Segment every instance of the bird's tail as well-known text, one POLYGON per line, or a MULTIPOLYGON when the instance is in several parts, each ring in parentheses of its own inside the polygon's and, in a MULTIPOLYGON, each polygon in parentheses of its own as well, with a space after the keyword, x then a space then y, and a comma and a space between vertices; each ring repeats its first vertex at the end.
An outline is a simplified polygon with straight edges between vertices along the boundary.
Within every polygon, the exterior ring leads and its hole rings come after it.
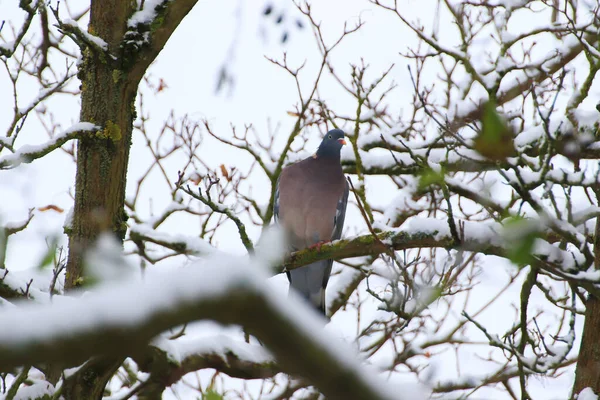
POLYGON ((331 270, 331 260, 322 260, 303 267, 297 268, 288 272, 288 278, 290 281, 290 288, 294 290, 309 302, 315 308, 326 317, 325 288, 327 284, 331 270))

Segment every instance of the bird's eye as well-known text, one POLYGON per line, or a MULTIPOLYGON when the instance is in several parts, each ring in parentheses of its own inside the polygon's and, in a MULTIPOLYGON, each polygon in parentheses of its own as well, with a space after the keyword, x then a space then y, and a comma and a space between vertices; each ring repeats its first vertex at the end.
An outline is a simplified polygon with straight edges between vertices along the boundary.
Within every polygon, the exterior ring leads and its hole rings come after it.
POLYGON ((332 136, 330 135, 327 136, 329 137, 327 138, 332 139, 332 136))

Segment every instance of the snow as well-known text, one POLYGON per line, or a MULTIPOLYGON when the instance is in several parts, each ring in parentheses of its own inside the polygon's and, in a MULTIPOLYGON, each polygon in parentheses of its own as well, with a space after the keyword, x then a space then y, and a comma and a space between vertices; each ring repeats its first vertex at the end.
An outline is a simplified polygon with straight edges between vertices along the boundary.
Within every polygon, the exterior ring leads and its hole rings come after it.
POLYGON ((374 144, 378 144, 387 150, 387 145, 383 143, 381 137, 383 136, 384 141, 389 145, 393 147, 416 149, 426 149, 436 142, 436 138, 431 138, 425 139, 416 137, 409 140, 404 140, 399 134, 408 128, 405 123, 400 122, 387 127, 382 127, 381 129, 364 132, 361 132, 357 140, 358 147, 362 149, 369 148, 369 145, 374 144))
MULTIPOLYGON (((582 254, 573 249, 566 251, 559 248, 558 245, 552 244, 540 239, 536 239, 533 246, 532 253, 538 257, 560 266, 564 272, 571 272, 577 269, 582 265, 585 265, 585 259, 582 254)), ((600 271, 593 271, 585 272, 581 271, 574 274, 572 273, 569 275, 578 279, 596 282, 600 279, 600 271)))
POLYGON ((174 340, 168 340, 162 336, 154 340, 152 344, 167 353, 171 361, 180 364, 187 358, 191 356, 216 355, 226 361, 228 354, 235 354, 239 359, 258 364, 274 362, 273 356, 264 347, 254 344, 250 344, 223 334, 219 335, 205 336, 198 338, 192 339, 185 337, 174 340))
POLYGON ((72 229, 74 211, 73 207, 71 207, 66 214, 65 217, 64 221, 63 228, 67 230, 72 229))
POLYGON ((255 248, 255 255, 258 259, 263 260, 264 264, 268 266, 276 266, 281 265, 285 255, 287 246, 285 242, 285 238, 282 230, 279 226, 274 224, 269 226, 264 229, 255 248))
MULTIPOLYGON (((481 105, 489 100, 489 94, 486 88, 482 86, 482 84, 478 82, 474 82, 471 86, 468 94, 465 99, 457 99, 453 103, 452 108, 450 108, 448 117, 450 120, 455 119, 460 119, 472 114, 474 112, 481 107, 481 105)), ((493 81, 486 84, 493 84, 496 82, 492 80, 493 81)))
MULTIPOLYGON (((439 288, 433 287, 422 287, 415 293, 413 298, 407 300, 404 304, 404 311, 410 314, 416 313, 415 314, 419 313, 428 306, 438 297, 440 293, 439 288)), ((396 297, 396 302, 403 302, 404 300, 401 295, 396 297)))
POLYGON ((0 297, 0 309, 4 307, 17 307, 11 303, 3 298, 0 297))
POLYGON ((10 53, 14 52, 15 47, 15 41, 8 41, 4 43, 0 43, 0 48, 2 48, 10 53))
POLYGON ((576 226, 581 224, 590 219, 600 215, 600 207, 594 206, 588 206, 581 210, 577 210, 572 213, 573 223, 576 226))
MULTIPOLYGON (((27 290, 28 280, 20 278, 16 273, 6 270, 0 270, 0 283, 9 287, 13 290, 20 292, 27 290)), ((44 292, 37 288, 32 285, 29 287, 28 296, 37 302, 46 303, 49 301, 49 296, 47 292, 44 292)))
POLYGON ((155 230, 149 224, 138 224, 130 226, 130 232, 134 232, 153 239, 158 242, 164 242, 172 244, 184 244, 187 253, 195 255, 200 255, 212 253, 216 251, 216 249, 203 239, 179 234, 171 234, 159 232, 155 230))
MULTIPOLYGON (((395 167, 398 163, 401 165, 412 165, 414 162, 409 154, 395 152, 393 157, 387 149, 376 148, 366 152, 359 150, 359 154, 364 168, 368 170, 376 168, 386 169, 395 167)), ((349 151, 343 152, 342 153, 342 160, 355 160, 354 153, 349 151)))
POLYGON ((10 230, 21 229, 25 226, 26 226, 30 219, 31 218, 24 218, 24 219, 17 221, 9 221, 5 223, 4 224, 4 228, 10 230))
POLYGON ((0 136, 0 146, 11 147, 13 147, 12 146, 14 142, 15 136, 8 137, 4 137, 0 136))
POLYGON ((88 122, 80 122, 73 125, 69 128, 58 134, 51 139, 43 143, 35 145, 23 145, 13 153, 5 156, 0 157, 0 169, 5 168, 14 168, 24 162, 28 162, 28 156, 41 152, 55 145, 60 141, 72 133, 81 131, 83 132, 87 131, 92 132, 100 129, 100 127, 88 122))
MULTIPOLYGON (((506 43, 513 42, 517 37, 518 36, 506 30, 503 30, 501 33, 501 39, 502 43, 506 43)), ((506 69, 506 65, 503 65, 501 69, 506 69)), ((505 59, 503 59, 506 61, 509 61, 505 59)))
POLYGON ((544 133, 544 128, 540 125, 539 125, 523 131, 516 136, 514 140, 514 143, 517 148, 521 148, 534 143, 543 137, 544 133))
MULTIPOLYGON (((502 240, 499 233, 503 226, 495 222, 481 221, 483 222, 463 221, 464 223, 464 241, 482 244, 488 244, 492 246, 502 246, 502 240)), ((427 234, 434 235, 434 240, 443 240, 451 237, 450 229, 448 225, 448 221, 444 219, 413 217, 406 223, 407 227, 402 230, 410 234, 427 234)))
POLYGON ((156 8, 167 3, 172 0, 146 0, 144 3, 143 9, 136 11, 128 21, 127 26, 134 29, 137 25, 150 25, 154 19, 157 15, 156 8))
POLYGON ((377 115, 376 110, 367 109, 363 109, 362 108, 361 113, 358 119, 362 121, 369 120, 373 118, 377 115))
POLYGON ((45 98, 59 87, 65 84, 61 82, 56 85, 52 87, 46 88, 41 89, 35 99, 30 102, 27 106, 23 107, 19 107, 18 112, 21 115, 25 115, 35 107, 39 102, 45 98))
POLYGON ((508 202, 506 199, 493 197, 490 193, 490 188, 486 186, 484 182, 475 181, 468 184, 463 183, 463 180, 449 176, 445 176, 444 179, 447 184, 453 188, 460 188, 468 193, 473 193, 482 198, 486 199, 489 203, 497 205, 499 207, 503 208, 508 206, 508 202))
POLYGON ((406 232, 414 234, 420 233, 429 234, 434 234, 435 239, 439 240, 449 236, 449 229, 447 221, 439 219, 431 218, 411 218, 407 225, 406 232))
POLYGON ((161 213, 155 216, 148 219, 145 224, 154 228, 158 227, 158 223, 163 221, 163 217, 172 213, 179 211, 185 210, 187 209, 186 205, 182 204, 182 202, 175 201, 171 201, 164 209, 161 213))
MULTIPOLYGON (((385 206, 383 214, 384 218, 383 225, 378 225, 378 228, 382 229, 386 229, 388 223, 395 221, 399 214, 406 210, 426 210, 428 206, 427 200, 421 197, 415 199, 414 195, 418 189, 418 180, 411 177, 409 177, 405 186, 397 192, 396 196, 385 206)), ((379 224, 378 219, 375 223, 379 224)))
POLYGON ((507 11, 511 11, 522 7, 529 3, 529 1, 527 0, 497 0, 488 2, 491 6, 503 6, 507 11))
MULTIPOLYGON (((517 232, 514 227, 506 228, 499 223, 487 221, 476 222, 468 221, 461 221, 462 231, 462 240, 467 249, 474 245, 485 245, 501 247, 510 245, 515 239, 516 234, 523 235, 530 231, 539 231, 539 227, 545 227, 549 231, 550 226, 543 219, 537 220, 529 219, 526 224, 528 228, 524 230, 524 225, 520 223, 517 232)), ((562 271, 572 278, 593 282, 600 282, 600 271, 594 269, 576 272, 586 262, 582 253, 576 249, 563 250, 559 248, 559 244, 551 244, 541 239, 535 239, 532 254, 551 263, 561 266, 562 271)), ((434 239, 442 241, 451 238, 450 229, 446 220, 431 218, 412 217, 405 223, 406 228, 397 231, 412 234, 426 234, 433 235, 434 239)), ((569 224, 563 221, 553 221, 563 228, 583 241, 582 235, 569 224)))
POLYGON ((586 110, 578 108, 572 111, 572 112, 581 127, 585 126, 588 127, 592 127, 600 121, 600 113, 596 110, 586 110))
POLYGON ((97 36, 93 35, 89 33, 84 29, 80 28, 77 22, 71 19, 67 19, 63 21, 64 25, 70 26, 76 28, 80 33, 84 35, 87 40, 91 42, 95 45, 103 50, 108 50, 108 44, 104 40, 97 36))
POLYGON ((44 380, 39 380, 27 385, 21 385, 17 393, 13 399, 16 400, 32 400, 41 398, 46 395, 50 397, 55 394, 55 389, 53 385, 48 382, 44 380))
POLYGON ((207 260, 213 268, 192 267, 183 269, 176 274, 152 274, 143 282, 127 281, 102 287, 79 298, 66 299, 60 304, 49 305, 39 307, 25 303, 14 312, 4 312, 0 314, 1 325, 8 328, 0 332, 0 343, 4 346, 23 346, 32 341, 39 340, 52 340, 53 338, 101 329, 105 326, 123 326, 124 328, 141 323, 154 313, 171 309, 181 302, 196 301, 209 298, 217 298, 238 287, 247 288, 256 282, 240 264, 246 264, 241 260, 223 258, 219 260, 207 260), (75 314, 79 318, 71 318, 75 314))
POLYGON ((86 265, 85 275, 102 283, 112 282, 125 279, 129 276, 133 276, 138 270, 129 264, 122 256, 122 245, 113 234, 107 233, 102 233, 98 238, 94 246, 90 249, 86 255, 86 265))
MULTIPOLYGON (((71 337, 100 330, 107 327, 120 327, 126 332, 128 328, 146 323, 154 316, 169 312, 181 305, 204 301, 225 301, 231 293, 247 293, 259 296, 288 321, 298 331, 315 341, 344 367, 351 370, 383 398, 398 399, 397 388, 385 383, 369 368, 361 365, 359 356, 345 345, 327 335, 322 329, 322 320, 294 295, 285 300, 271 292, 265 284, 267 276, 260 263, 246 258, 218 254, 171 274, 150 274, 143 282, 133 281, 115 282, 108 286, 101 286, 96 290, 76 299, 49 305, 38 305, 24 304, 17 308, 11 308, 0 311, 0 346, 5 349, 26 347, 34 343, 46 343, 60 337, 71 337)), ((221 338, 211 349, 221 351, 239 349, 255 359, 266 359, 264 354, 221 338)), ((183 346, 180 357, 199 348, 183 346)), ((206 315, 199 309, 198 318, 206 315)))
POLYGON ((592 388, 588 387, 587 387, 580 391, 576 398, 578 400, 598 400, 599 396, 595 394, 592 388))

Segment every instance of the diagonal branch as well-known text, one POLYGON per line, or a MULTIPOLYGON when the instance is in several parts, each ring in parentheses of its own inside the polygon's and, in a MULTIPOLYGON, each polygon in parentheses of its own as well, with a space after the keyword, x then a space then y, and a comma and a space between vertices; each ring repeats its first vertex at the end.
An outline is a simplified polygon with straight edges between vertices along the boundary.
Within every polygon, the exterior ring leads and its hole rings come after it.
MULTIPOLYGON (((10 58, 14 53, 27 32, 36 13, 38 6, 42 3, 37 1, 33 2, 31 1, 21 0, 19 3, 20 8, 27 13, 24 21, 20 29, 12 43, 7 43, 0 46, 0 56, 10 58)), ((0 25, 0 31, 4 24, 3 21, 0 25)))
POLYGON ((98 131, 100 128, 90 123, 78 123, 73 126, 42 145, 26 145, 11 154, 0 157, 0 170, 5 169, 11 169, 16 167, 23 163, 29 163, 48 154, 60 147, 67 142, 74 139, 79 139, 87 136, 94 132, 98 131))
POLYGON ((143 354, 149 341, 165 330, 191 321, 212 320, 226 324, 240 324, 254 334, 272 353, 285 372, 306 378, 330 399, 364 398, 369 399, 402 399, 375 374, 361 365, 360 358, 322 330, 322 321, 299 300, 289 299, 284 301, 264 284, 268 276, 260 273, 261 266, 236 257, 219 256, 207 261, 205 265, 182 269, 175 274, 160 274, 146 277, 145 282, 127 282, 102 288, 74 301, 47 305, 13 308, 0 313, 0 348, 1 370, 6 371, 21 365, 56 362, 66 365, 76 365, 93 356, 101 354, 105 357, 143 354), (106 309, 120 310, 116 313, 107 313, 106 309))
POLYGON ((184 17, 190 12, 197 2, 197 0, 180 0, 172 1, 166 0, 160 3, 148 2, 144 5, 147 7, 154 7, 153 11, 145 9, 138 11, 129 22, 130 26, 135 25, 135 29, 139 30, 143 27, 150 30, 149 45, 142 47, 131 67, 128 77, 129 81, 136 84, 140 81, 150 64, 154 61, 184 17), (154 13, 154 17, 148 21, 141 24, 136 24, 135 20, 136 14, 145 12, 154 13))
MULTIPOLYGON (((237 228, 242 242, 247 251, 250 253, 254 252, 254 246, 247 233, 245 226, 239 218, 234 214, 234 210, 222 204, 213 201, 210 197, 209 188, 206 192, 206 196, 203 195, 201 190, 199 187, 197 193, 191 190, 189 186, 186 187, 180 187, 185 193, 200 201, 207 206, 214 212, 226 215, 228 218, 234 222, 237 228)), ((181 174, 180 179, 181 181, 182 176, 181 174)))
POLYGON ((145 354, 135 360, 141 370, 150 373, 150 377, 145 381, 138 393, 139 398, 159 398, 165 388, 180 380, 187 373, 209 368, 215 369, 232 377, 244 379, 264 379, 272 377, 282 371, 270 354, 261 346, 234 340, 226 336, 216 336, 186 341, 180 346, 179 340, 150 345, 145 354), (173 356, 173 352, 179 355, 179 358, 173 356))

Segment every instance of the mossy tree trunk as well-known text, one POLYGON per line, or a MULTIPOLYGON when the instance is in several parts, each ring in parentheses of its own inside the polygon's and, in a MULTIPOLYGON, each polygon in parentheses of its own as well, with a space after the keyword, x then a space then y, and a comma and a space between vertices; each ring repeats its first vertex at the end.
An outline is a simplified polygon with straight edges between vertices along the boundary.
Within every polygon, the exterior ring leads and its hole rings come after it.
MULTIPOLYGON (((81 285, 85 253, 101 232, 113 232, 122 241, 126 233, 124 205, 126 177, 134 116, 134 103, 138 86, 120 77, 118 60, 114 60, 106 53, 86 48, 83 52, 83 61, 79 68, 78 76, 81 81, 82 88, 80 120, 93 123, 103 129, 78 141, 74 207, 72 224, 69 233, 69 253, 65 285, 67 290, 81 285)), ((135 1, 109 0, 94 0, 91 4, 88 32, 102 38, 108 45, 108 52, 119 57, 121 42, 127 26, 127 20, 134 11, 135 1)), ((100 359, 90 361, 64 385, 64 396, 68 399, 101 399, 107 382, 121 363, 122 359, 100 359)))
MULTIPOLYGON (((80 286, 85 252, 101 232, 112 232, 122 241, 126 232, 124 204, 127 168, 134 116, 134 105, 137 89, 137 83, 124 78, 119 60, 112 60, 108 54, 85 49, 78 75, 82 83, 82 100, 80 120, 94 123, 103 129, 78 142, 77 161, 76 187, 73 219, 70 233, 69 254, 67 268, 66 289, 80 286)), ((105 40, 109 47, 108 52, 122 59, 119 55, 122 39, 127 28, 127 20, 134 11, 135 2, 118 0, 94 0, 91 4, 89 32, 105 40)))
MULTIPOLYGON (((600 299, 590 293, 586 302, 585 320, 575 374, 575 380, 573 388, 573 396, 579 394, 584 388, 589 387, 596 393, 600 393, 600 299)), ((594 244, 595 268, 600 270, 600 221, 596 221, 594 244)), ((597 199, 600 200, 599 192, 597 190, 596 195, 597 199)))
POLYGON ((595 393, 600 393, 600 300, 590 294, 586 304, 585 322, 582 336, 581 345, 576 368, 576 374, 573 395, 577 394, 587 387, 592 388, 595 393))
MULTIPOLYGON (((149 65, 156 57, 181 21, 193 7, 197 0, 164 1, 155 6, 155 19, 128 28, 128 20, 136 10, 137 4, 136 0, 92 0, 88 32, 104 40, 108 46, 106 50, 93 45, 82 48, 83 60, 79 67, 78 77, 81 81, 81 105, 80 120, 93 123, 102 129, 78 141, 74 207, 72 223, 68 228, 69 248, 65 287, 71 289, 81 285, 85 281, 83 276, 85 254, 102 232, 109 232, 122 242, 126 233, 126 213, 124 207, 127 169, 135 115, 135 99, 139 83, 149 65)), ((98 358, 87 362, 78 372, 67 380, 63 388, 63 396, 68 399, 98 399, 102 397, 105 385, 121 363, 121 359, 98 358)))

